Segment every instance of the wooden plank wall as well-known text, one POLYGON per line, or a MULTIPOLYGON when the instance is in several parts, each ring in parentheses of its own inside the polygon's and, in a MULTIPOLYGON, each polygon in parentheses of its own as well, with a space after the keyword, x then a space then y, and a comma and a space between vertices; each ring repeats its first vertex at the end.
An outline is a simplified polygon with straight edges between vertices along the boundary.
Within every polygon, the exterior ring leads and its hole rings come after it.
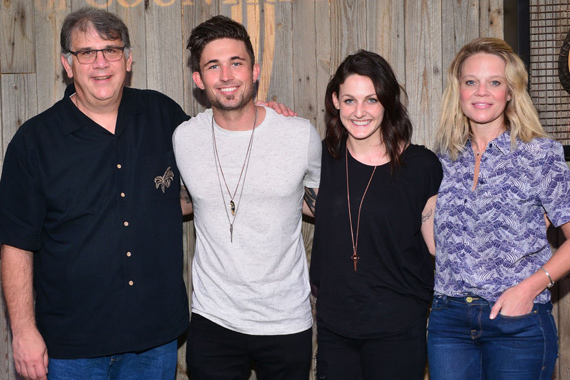
MULTIPOLYGON (((283 102, 314 123, 322 134, 324 130, 324 91, 331 75, 345 56, 362 48, 379 52, 391 63, 409 98, 408 106, 414 125, 414 142, 431 147, 436 129, 446 68, 457 51, 463 44, 480 35, 503 37, 503 6, 501 0, 214 0, 2 0, 0 8, 0 164, 6 146, 14 132, 25 120, 49 107, 62 96, 66 78, 59 61, 59 32, 63 18, 70 12, 86 5, 103 8, 119 14, 130 28, 134 62, 130 86, 155 89, 164 92, 180 103, 189 114, 194 114, 204 109, 196 100, 190 71, 185 64, 188 58, 185 43, 193 26, 215 14, 224 14, 244 23, 250 32, 262 70, 258 97, 283 102)), ((0 304, 0 379, 16 380, 12 363, 9 327, 2 301, 0 304)), ((193 243, 192 222, 188 221, 185 225, 187 257, 189 264, 193 243)), ((181 346, 178 379, 185 379, 184 347, 181 346)), ((312 225, 306 222, 304 232, 309 253, 312 239, 312 225)), ((190 284, 188 263, 185 269, 185 276, 190 284)))

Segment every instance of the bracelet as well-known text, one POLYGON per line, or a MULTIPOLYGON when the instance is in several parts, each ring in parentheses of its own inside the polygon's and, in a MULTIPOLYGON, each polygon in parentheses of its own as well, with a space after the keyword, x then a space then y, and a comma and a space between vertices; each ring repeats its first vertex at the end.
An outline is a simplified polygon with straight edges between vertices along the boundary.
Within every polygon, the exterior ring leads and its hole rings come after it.
POLYGON ((540 267, 540 269, 542 269, 548 278, 550 282, 550 283, 547 287, 547 288, 551 288, 555 283, 552 279, 548 271, 546 271, 544 267, 540 267))

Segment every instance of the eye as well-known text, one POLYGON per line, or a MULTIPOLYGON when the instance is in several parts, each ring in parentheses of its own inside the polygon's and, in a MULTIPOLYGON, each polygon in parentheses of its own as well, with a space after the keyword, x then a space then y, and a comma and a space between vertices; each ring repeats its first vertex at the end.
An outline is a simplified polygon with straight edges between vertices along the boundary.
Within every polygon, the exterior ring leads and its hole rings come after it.
POLYGON ((214 64, 207 66, 206 69, 217 69, 219 66, 220 65, 214 64))
POLYGON ((348 105, 350 105, 354 103, 354 99, 344 99, 343 102, 344 103, 348 105))
POLYGON ((232 66, 237 67, 242 65, 242 63, 240 62, 234 62, 233 61, 232 66))
POLYGON ((88 57, 92 56, 96 54, 96 51, 94 50, 86 50, 78 53, 78 55, 82 56, 83 57, 88 57))
POLYGON ((378 99, 374 98, 370 98, 366 101, 369 103, 374 104, 379 102, 378 99))
POLYGON ((497 80, 493 80, 492 82, 491 80, 491 84, 494 86, 500 86, 501 84, 501 82, 497 80))
POLYGON ((466 85, 471 86, 475 84, 475 81, 473 80, 466 80, 465 83, 466 85))

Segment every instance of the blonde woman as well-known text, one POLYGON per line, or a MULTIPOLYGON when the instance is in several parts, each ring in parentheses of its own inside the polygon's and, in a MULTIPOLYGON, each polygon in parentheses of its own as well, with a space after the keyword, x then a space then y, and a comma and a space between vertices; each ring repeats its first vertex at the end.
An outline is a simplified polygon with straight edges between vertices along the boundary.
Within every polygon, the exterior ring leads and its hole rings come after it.
POLYGON ((522 380, 550 379, 557 356, 557 338, 548 288, 570 270, 570 241, 565 242, 553 256, 546 238, 545 213, 552 224, 561 227, 566 237, 570 235, 570 173, 564 159, 562 145, 546 137, 527 91, 528 75, 522 62, 505 42, 491 38, 479 38, 463 47, 452 62, 448 72, 442 116, 436 144, 436 149, 444 170, 444 177, 439 190, 435 215, 436 266, 435 293, 429 325, 428 348, 431 380, 470 380, 487 379, 522 380))

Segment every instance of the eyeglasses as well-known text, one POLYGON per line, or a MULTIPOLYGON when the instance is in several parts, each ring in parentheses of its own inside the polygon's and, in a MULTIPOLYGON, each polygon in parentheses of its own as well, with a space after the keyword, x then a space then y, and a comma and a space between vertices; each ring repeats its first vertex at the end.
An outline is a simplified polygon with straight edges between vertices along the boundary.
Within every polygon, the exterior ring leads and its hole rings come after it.
POLYGON ((102 49, 83 50, 74 52, 75 51, 70 51, 70 53, 76 56, 79 63, 84 64, 90 64, 96 61, 98 52, 101 52, 106 60, 110 62, 119 61, 123 56, 123 52, 125 48, 124 46, 122 47, 110 47, 102 49))

